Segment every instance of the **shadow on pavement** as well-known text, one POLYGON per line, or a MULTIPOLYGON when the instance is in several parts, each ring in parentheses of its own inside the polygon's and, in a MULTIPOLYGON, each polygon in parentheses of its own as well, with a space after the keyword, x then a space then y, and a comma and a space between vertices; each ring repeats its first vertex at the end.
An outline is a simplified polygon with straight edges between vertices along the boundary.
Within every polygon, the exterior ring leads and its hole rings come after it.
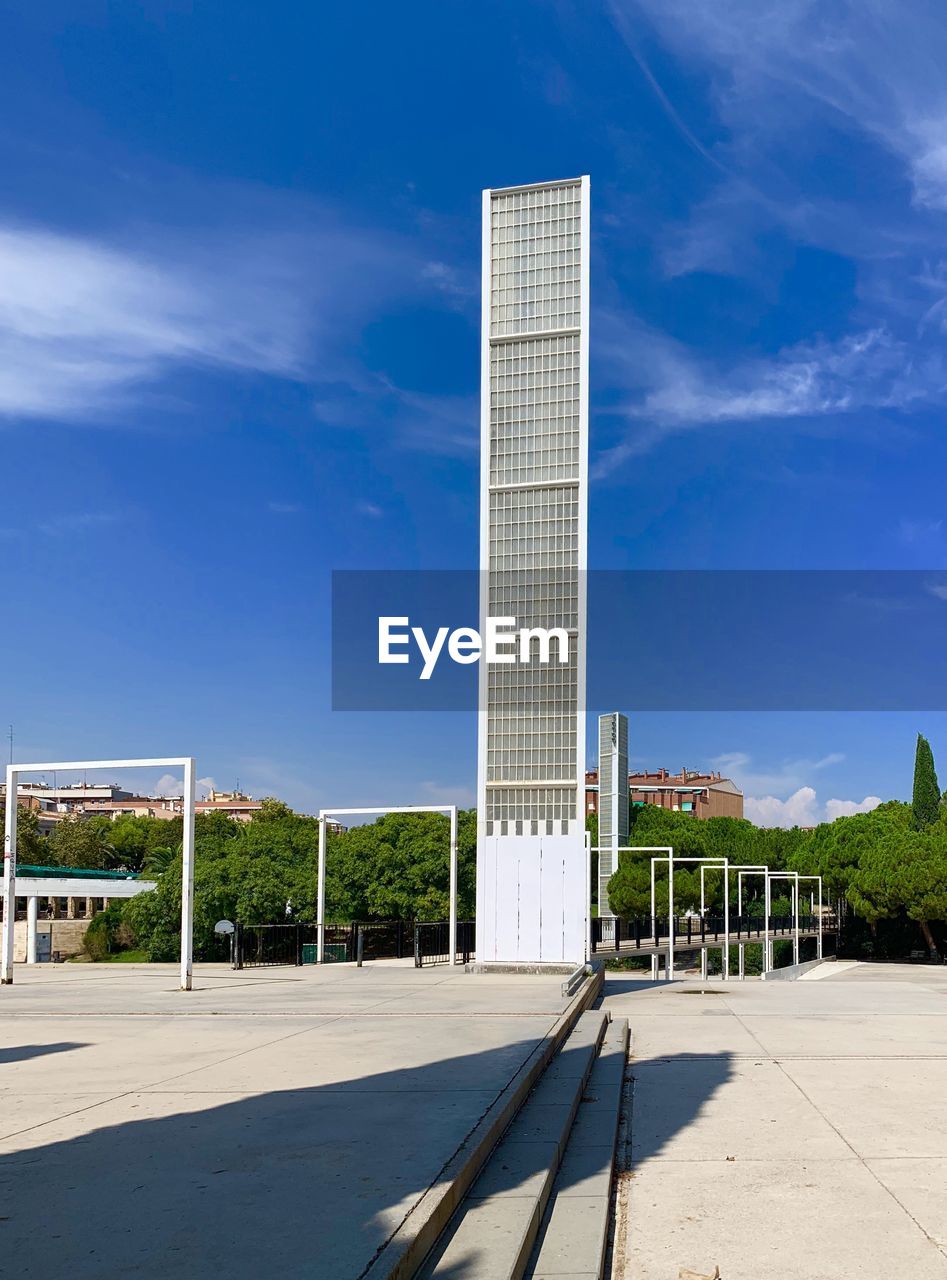
POLYGON ((57 1042, 48 1044, 33 1044, 0 1048, 0 1065, 37 1058, 45 1055, 66 1052, 88 1046, 82 1042, 57 1042))
MULTIPOLYGON (((358 1075, 359 1063, 352 1063, 351 1078, 328 1085, 273 1091, 219 1103, 222 1094, 207 1077, 195 1079, 193 1092, 160 1090, 125 1093, 99 1107, 91 1103, 81 1111, 82 1132, 46 1142, 77 1119, 54 1120, 23 1135, 19 1151, 0 1151, 0 1249, 13 1275, 69 1275, 71 1280, 97 1280, 106 1275, 171 1278, 226 1274, 230 1280, 289 1274, 320 1280, 356 1280, 418 1199, 434 1182, 497 1095, 538 1046, 532 1038, 474 1054, 460 1054, 419 1066, 358 1075)), ((701 1057, 699 1071, 685 1072, 663 1096, 636 1137, 636 1158, 643 1159, 689 1122, 729 1074, 728 1054, 701 1057)), ((546 1144, 541 1142, 516 1176, 524 1184, 548 1159, 546 1144)), ((24 1046, 19 1053, 63 1051, 80 1045, 24 1046)))
POLYGON ((703 1106, 732 1075, 732 1053, 723 1051, 703 1054, 675 1054, 631 1065, 634 1084, 631 1122, 632 1156, 633 1167, 660 1152, 674 1136, 687 1128, 699 1114, 703 1106))

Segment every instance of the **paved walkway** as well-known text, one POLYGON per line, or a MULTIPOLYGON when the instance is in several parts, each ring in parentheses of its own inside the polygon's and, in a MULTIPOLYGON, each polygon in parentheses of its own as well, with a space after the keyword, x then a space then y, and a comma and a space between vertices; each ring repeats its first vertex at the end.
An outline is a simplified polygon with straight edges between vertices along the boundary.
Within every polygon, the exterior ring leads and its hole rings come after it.
POLYGON ((172 966, 74 965, 17 968, 14 986, 0 990, 0 1267, 5 1275, 103 1277, 304 1276, 317 1280, 355 1279, 563 1011, 559 977, 466 976, 386 961, 377 965, 243 971, 199 965, 193 993, 180 993, 172 966))
POLYGON ((947 968, 841 964, 837 973, 791 983, 687 981, 656 985, 627 975, 608 975, 606 1001, 614 1013, 630 1018, 633 1040, 632 1168, 621 1184, 615 1276, 622 1280, 677 1280, 681 1267, 712 1276, 716 1264, 725 1280, 947 1280, 947 968))

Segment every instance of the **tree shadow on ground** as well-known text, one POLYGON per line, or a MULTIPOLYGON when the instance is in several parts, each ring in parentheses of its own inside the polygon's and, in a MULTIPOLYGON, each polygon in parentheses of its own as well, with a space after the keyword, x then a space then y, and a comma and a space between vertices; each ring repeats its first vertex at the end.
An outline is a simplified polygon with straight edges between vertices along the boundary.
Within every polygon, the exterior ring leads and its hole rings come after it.
MULTIPOLYGON (((362 1075, 353 1061, 351 1078, 326 1085, 272 1091, 223 1103, 211 1071, 188 1092, 180 1078, 173 1096, 159 1085, 84 1108, 80 1134, 49 1141, 67 1122, 74 1131, 76 1117, 33 1128, 22 1136, 20 1150, 0 1152, 0 1186, 5 1220, 0 1221, 0 1248, 12 1274, 27 1276, 69 1275, 72 1280, 97 1280, 110 1274, 171 1279, 225 1273, 231 1280, 288 1274, 314 1280, 355 1280, 442 1171, 516 1071, 538 1049, 535 1038, 417 1066, 362 1075)), ((727 1075, 726 1055, 716 1055, 686 1093, 670 1100, 662 1121, 664 1137, 688 1123, 727 1075)), ((536 1152, 515 1175, 524 1184, 548 1159, 547 1144, 536 1142, 536 1152)), ((474 1275, 475 1259, 453 1275, 474 1275)))
POLYGON ((633 1065, 632 1073, 634 1085, 631 1121, 632 1165, 636 1166, 661 1152, 676 1135, 684 1131, 698 1116, 704 1106, 732 1076, 732 1053, 725 1051, 700 1054, 681 1053, 657 1058, 633 1065))
POLYGON ((86 1047, 86 1042, 57 1042, 46 1044, 32 1044, 0 1048, 0 1065, 4 1065, 35 1058, 50 1054, 65 1052, 86 1047))

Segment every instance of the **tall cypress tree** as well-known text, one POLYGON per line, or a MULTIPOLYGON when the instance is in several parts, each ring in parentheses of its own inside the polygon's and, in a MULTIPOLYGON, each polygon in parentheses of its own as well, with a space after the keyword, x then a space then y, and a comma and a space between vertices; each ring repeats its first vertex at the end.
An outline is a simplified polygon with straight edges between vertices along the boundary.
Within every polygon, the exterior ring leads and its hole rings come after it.
POLYGON ((916 750, 912 803, 913 823, 915 829, 922 830, 930 826, 936 821, 939 811, 940 795, 932 751, 929 742, 922 735, 918 734, 916 750))

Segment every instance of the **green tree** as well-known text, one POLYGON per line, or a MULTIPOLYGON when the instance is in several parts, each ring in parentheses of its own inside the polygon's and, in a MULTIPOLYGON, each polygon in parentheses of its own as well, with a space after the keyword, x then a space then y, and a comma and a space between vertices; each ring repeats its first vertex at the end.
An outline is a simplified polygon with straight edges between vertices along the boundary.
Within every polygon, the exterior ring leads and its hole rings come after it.
POLYGON ((915 831, 912 824, 903 820, 893 821, 889 813, 885 826, 878 826, 871 841, 863 848, 858 867, 849 882, 848 899, 853 909, 871 924, 903 914, 918 925, 926 946, 932 957, 939 955, 931 924, 947 920, 947 826, 943 821, 923 831, 915 831))
POLYGON ((69 815, 57 823, 47 839, 47 848, 50 865, 89 869, 115 869, 118 861, 115 849, 111 841, 111 821, 106 817, 97 816, 85 819, 77 815, 69 815))
POLYGON ((181 843, 176 848, 169 845, 160 845, 153 848, 144 855, 144 860, 141 870, 143 876, 147 879, 156 879, 165 873, 176 859, 183 856, 181 843))
POLYGON ((110 832, 110 842, 115 852, 115 859, 121 870, 140 871, 157 848, 174 848, 180 844, 183 828, 183 818, 164 819, 148 816, 121 815, 112 822, 110 832))
POLYGON ((931 747, 926 738, 918 733, 915 760, 912 800, 912 811, 914 828, 919 831, 931 826, 937 820, 940 808, 940 794, 931 747))
POLYGON ((17 805, 17 861, 34 865, 45 865, 48 854, 46 838, 39 832, 39 821, 37 812, 19 805, 17 805))

